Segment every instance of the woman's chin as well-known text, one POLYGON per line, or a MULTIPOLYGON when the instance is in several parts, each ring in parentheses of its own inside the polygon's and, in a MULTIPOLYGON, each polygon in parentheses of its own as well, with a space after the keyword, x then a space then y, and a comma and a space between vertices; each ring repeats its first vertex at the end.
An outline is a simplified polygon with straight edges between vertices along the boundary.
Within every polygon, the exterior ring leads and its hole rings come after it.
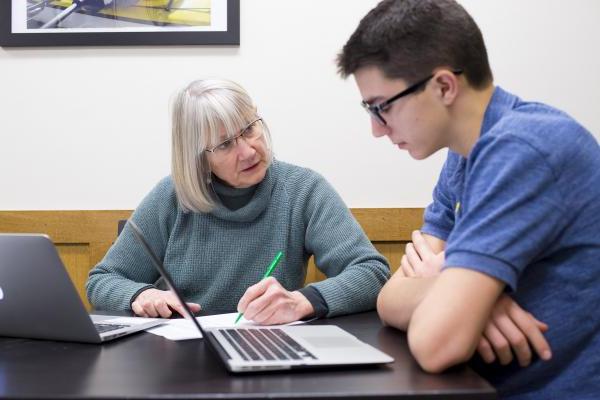
POLYGON ((239 185, 236 187, 243 188, 253 186, 261 182, 265 178, 267 168, 265 163, 261 162, 248 169, 244 170, 239 173, 239 185))

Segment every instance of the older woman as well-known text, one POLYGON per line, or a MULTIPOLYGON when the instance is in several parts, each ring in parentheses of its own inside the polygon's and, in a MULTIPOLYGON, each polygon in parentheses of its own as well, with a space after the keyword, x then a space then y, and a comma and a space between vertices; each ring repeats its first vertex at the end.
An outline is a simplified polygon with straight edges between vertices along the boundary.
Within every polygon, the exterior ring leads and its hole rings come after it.
MULTIPOLYGON (((390 275, 386 259, 376 251, 334 189, 319 175, 311 170, 274 160, 269 131, 248 94, 238 84, 223 80, 198 80, 176 94, 172 112, 172 175, 160 181, 141 203, 132 216, 194 310, 204 309, 209 312, 243 312, 246 318, 265 324, 283 323, 313 316, 335 316, 374 308, 378 292, 390 275), (315 255, 315 264, 329 278, 303 287, 308 258, 315 255), (260 280, 267 266, 279 251, 285 253, 270 279, 260 280)), ((159 277, 127 226, 103 259, 90 273, 86 287, 90 302, 98 309, 133 310, 138 316, 169 317, 173 310, 182 312, 173 294, 154 285, 159 277)))

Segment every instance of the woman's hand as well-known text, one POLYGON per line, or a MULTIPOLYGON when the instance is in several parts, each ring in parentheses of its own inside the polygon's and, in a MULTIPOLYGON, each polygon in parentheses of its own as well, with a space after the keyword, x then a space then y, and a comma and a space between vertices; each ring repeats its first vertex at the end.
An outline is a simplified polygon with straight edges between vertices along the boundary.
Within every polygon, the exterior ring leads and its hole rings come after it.
POLYGON ((240 300, 237 307, 238 311, 244 314, 244 318, 265 325, 282 324, 295 321, 314 314, 314 309, 311 304, 304 295, 297 291, 289 292, 273 277, 269 277, 248 288, 240 300))
POLYGON ((502 295, 498 300, 495 305, 490 318, 485 328, 477 350, 481 357, 487 363, 493 363, 497 358, 501 365, 510 364, 515 355, 521 367, 529 366, 532 358, 532 350, 536 352, 541 359, 548 361, 551 357, 551 351, 550 346, 542 334, 549 329, 546 324, 538 320, 530 313, 522 309, 513 299, 506 295, 502 295))
MULTIPOLYGON (((171 292, 150 288, 143 291, 137 296, 132 304, 132 309, 135 314, 142 317, 156 317, 169 318, 172 314, 173 309, 183 316, 187 316, 182 306, 175 295, 171 292)), ((188 306, 193 313, 199 312, 201 308, 199 304, 193 303, 187 303, 188 306)))

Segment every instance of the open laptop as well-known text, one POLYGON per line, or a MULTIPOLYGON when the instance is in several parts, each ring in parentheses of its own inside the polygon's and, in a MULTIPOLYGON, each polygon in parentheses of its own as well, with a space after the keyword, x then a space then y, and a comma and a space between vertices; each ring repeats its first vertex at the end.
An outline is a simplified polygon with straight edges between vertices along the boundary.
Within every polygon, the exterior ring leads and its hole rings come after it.
POLYGON ((390 363, 394 361, 392 357, 361 341, 349 333, 334 325, 300 325, 269 327, 203 328, 194 317, 170 276, 145 239, 143 233, 133 221, 127 221, 135 236, 143 246, 158 271, 168 286, 172 290, 187 313, 187 318, 191 320, 207 341, 208 346, 212 347, 230 372, 246 372, 276 370, 286 370, 298 368, 367 365, 390 363))
POLYGON ((139 320, 144 323, 135 323, 135 319, 130 318, 132 323, 110 323, 111 319, 122 318, 117 316, 99 315, 88 314, 49 237, 42 234, 0 234, 0 336, 6 336, 92 343, 100 343, 149 328, 164 322, 160 319, 150 320, 139 320))

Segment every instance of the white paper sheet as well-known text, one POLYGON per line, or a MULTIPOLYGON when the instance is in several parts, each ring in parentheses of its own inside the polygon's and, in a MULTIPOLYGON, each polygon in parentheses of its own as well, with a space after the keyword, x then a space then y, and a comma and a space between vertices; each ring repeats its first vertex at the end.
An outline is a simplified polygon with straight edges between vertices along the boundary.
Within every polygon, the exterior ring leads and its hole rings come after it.
POLYGON ((220 328, 244 326, 260 326, 254 322, 247 320, 242 316, 239 322, 235 325, 235 321, 238 317, 238 313, 228 313, 224 314, 219 314, 207 316, 200 317, 196 318, 203 328, 220 328))
POLYGON ((164 324, 151 328, 145 331, 153 334, 164 337, 170 340, 178 340, 199 339, 203 337, 195 325, 191 321, 184 319, 170 319, 164 324))
POLYGON ((114 317, 116 318, 104 319, 97 322, 102 323, 106 323, 124 325, 137 325, 153 321, 160 320, 162 319, 158 318, 153 318, 133 317, 114 317))
MULTIPOLYGON (((147 332, 164 337, 170 340, 185 340, 202 338, 202 336, 193 322, 185 319, 170 319, 164 324, 147 330, 147 332)), ((242 317, 236 325, 235 323, 238 313, 229 313, 198 317, 196 318, 203 328, 221 328, 247 326, 260 326, 254 322, 249 321, 242 317)), ((292 325, 305 323, 302 321, 297 321, 285 325, 292 325)))

